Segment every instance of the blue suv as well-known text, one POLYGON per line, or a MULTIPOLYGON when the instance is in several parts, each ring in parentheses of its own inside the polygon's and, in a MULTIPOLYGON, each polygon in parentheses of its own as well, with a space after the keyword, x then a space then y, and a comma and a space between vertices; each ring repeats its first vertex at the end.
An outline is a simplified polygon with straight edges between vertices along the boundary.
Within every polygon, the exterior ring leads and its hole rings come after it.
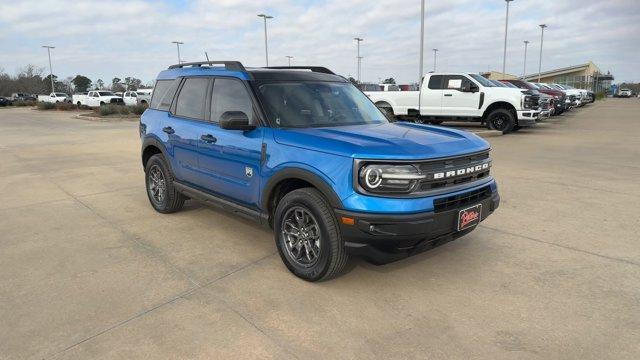
POLYGON ((296 276, 309 281, 325 280, 338 275, 344 267, 350 254, 377 264, 383 264, 435 247, 471 231, 499 206, 499 198, 496 183, 490 174, 491 163, 488 142, 466 131, 402 122, 391 122, 366 96, 347 80, 322 67, 290 67, 246 68, 239 62, 208 61, 173 65, 158 75, 150 105, 141 118, 139 128, 142 144, 142 158, 149 200, 154 209, 162 213, 177 212, 188 198, 218 206, 273 227, 278 251, 284 263, 296 276))

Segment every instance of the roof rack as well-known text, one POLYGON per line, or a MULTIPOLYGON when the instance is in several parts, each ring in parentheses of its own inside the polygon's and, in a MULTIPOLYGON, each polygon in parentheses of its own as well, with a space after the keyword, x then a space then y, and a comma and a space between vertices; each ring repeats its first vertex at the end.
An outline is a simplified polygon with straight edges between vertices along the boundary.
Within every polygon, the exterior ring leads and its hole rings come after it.
POLYGON ((204 61, 200 62, 192 62, 177 64, 169 66, 169 69, 182 68, 187 66, 196 67, 200 67, 203 65, 224 65, 227 70, 242 71, 246 71, 245 67, 243 66, 241 62, 237 61, 204 61))
POLYGON ((329 68, 318 66, 272 66, 270 67, 266 67, 264 68, 271 69, 288 69, 301 70, 299 69, 305 70, 309 70, 313 72, 317 72, 322 73, 335 75, 335 73, 328 69, 329 68))

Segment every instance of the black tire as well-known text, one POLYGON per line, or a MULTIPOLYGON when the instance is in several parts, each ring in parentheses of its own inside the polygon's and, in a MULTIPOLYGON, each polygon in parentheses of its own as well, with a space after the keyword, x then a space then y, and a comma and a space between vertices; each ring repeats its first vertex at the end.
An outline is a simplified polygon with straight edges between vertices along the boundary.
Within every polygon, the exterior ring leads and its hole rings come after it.
POLYGON ((513 112, 507 109, 503 108, 499 108, 492 111, 487 118, 487 122, 490 129, 495 130, 502 131, 503 134, 506 134, 512 131, 516 123, 513 112))
POLYGON ((160 154, 156 154, 149 159, 145 167, 145 181, 148 198, 153 208, 160 213, 172 213, 180 210, 183 206, 186 198, 176 190, 173 184, 174 177, 164 157, 160 154), (155 179, 162 180, 163 186, 159 187, 157 182, 154 189, 155 179))
POLYGON ((287 267, 293 274, 302 279, 311 282, 327 280, 339 275, 347 263, 348 258, 334 213, 320 192, 313 188, 302 188, 287 193, 278 204, 275 211, 274 228, 275 241, 282 260, 287 267), (300 244, 300 248, 296 250, 292 240, 296 240, 296 244, 300 244), (295 252, 302 256, 297 260, 295 252), (316 255, 312 261, 309 254, 316 255), (304 216, 298 216, 299 211, 304 216), (296 221, 300 218, 304 221, 296 221), (311 248, 316 250, 309 251, 311 248))
POLYGON ((421 124, 426 124, 427 122, 426 120, 418 116, 419 117, 416 117, 413 121, 414 123, 421 124))
POLYGON ((101 106, 105 105, 105 102, 101 101, 100 103, 100 107, 101 106))
POLYGON ((522 128, 518 125, 515 125, 512 130, 512 132, 516 132, 520 130, 522 128))

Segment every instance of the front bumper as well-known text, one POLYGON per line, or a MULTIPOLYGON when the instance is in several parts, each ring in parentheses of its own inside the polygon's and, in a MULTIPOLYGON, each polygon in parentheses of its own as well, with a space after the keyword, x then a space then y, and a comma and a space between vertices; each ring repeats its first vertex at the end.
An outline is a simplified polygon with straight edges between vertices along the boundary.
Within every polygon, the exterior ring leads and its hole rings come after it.
POLYGON ((538 119, 540 112, 539 110, 520 110, 522 111, 517 111, 518 121, 518 125, 522 127, 532 126, 535 125, 537 119, 538 119))
POLYGON ((488 190, 487 195, 483 197, 447 210, 426 212, 414 214, 377 214, 354 212, 337 209, 335 211, 339 224, 340 230, 348 252, 375 264, 383 264, 398 260, 433 248, 455 239, 472 231, 476 227, 459 231, 457 229, 458 214, 460 210, 476 204, 482 204, 480 220, 481 222, 498 208, 500 200, 497 190, 488 190), (354 219, 352 226, 341 221, 343 217, 354 219))

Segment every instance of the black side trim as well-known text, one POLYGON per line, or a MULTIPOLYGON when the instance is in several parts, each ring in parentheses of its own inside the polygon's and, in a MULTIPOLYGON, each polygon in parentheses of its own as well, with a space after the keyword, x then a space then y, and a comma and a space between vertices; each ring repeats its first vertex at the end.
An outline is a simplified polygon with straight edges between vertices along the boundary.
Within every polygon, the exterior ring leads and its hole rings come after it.
POLYGON ((221 208, 258 222, 265 224, 267 219, 266 215, 254 209, 238 204, 234 202, 195 188, 180 182, 174 180, 173 184, 179 192, 192 199, 221 208))
POLYGON ((277 184, 286 179, 300 179, 308 182, 318 189, 325 197, 334 208, 342 208, 342 203, 340 199, 330 186, 321 178, 309 171, 297 168, 286 168, 271 176, 264 189, 262 195, 262 209, 268 209, 268 203, 270 195, 277 184))

